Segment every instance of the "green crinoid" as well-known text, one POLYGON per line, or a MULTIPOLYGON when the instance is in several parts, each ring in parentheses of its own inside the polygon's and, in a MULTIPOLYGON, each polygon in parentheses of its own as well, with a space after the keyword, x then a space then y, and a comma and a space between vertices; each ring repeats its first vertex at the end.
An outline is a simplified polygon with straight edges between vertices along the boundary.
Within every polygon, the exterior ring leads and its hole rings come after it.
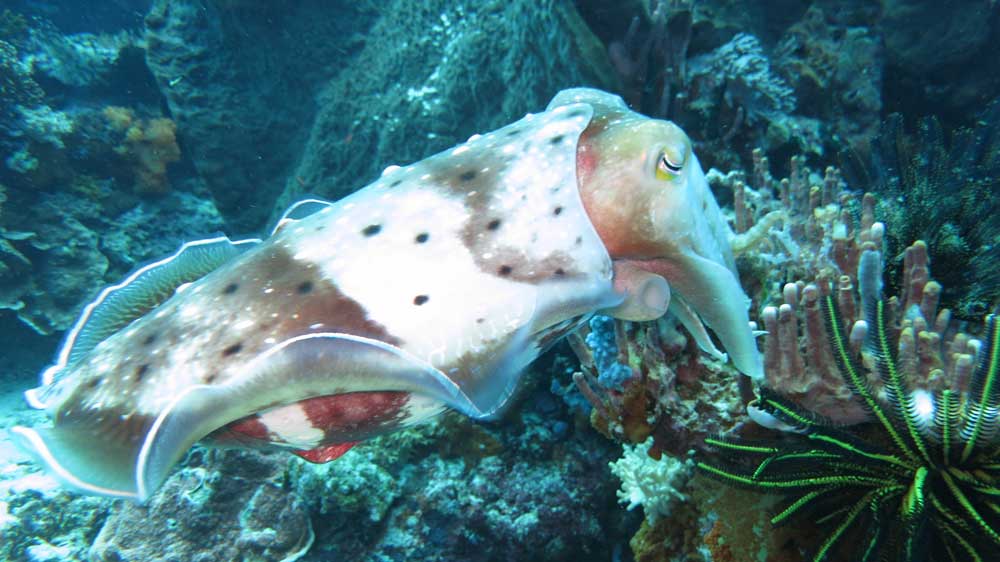
POLYGON ((882 392, 876 394, 857 358, 852 353, 832 296, 822 302, 831 348, 846 384, 872 415, 874 422, 854 429, 840 428, 764 388, 753 406, 794 429, 793 433, 771 441, 719 438, 707 440, 721 453, 721 460, 699 462, 697 467, 722 481, 760 491, 788 494, 790 502, 770 520, 777 526, 809 514, 812 520, 830 531, 812 556, 814 562, 834 560, 971 561, 996 560, 1000 545, 1000 331, 995 313, 988 317, 976 367, 964 392, 946 390, 933 394, 921 390, 911 391, 893 351, 884 302, 871 302, 867 316, 869 326, 867 350, 881 380, 882 392))

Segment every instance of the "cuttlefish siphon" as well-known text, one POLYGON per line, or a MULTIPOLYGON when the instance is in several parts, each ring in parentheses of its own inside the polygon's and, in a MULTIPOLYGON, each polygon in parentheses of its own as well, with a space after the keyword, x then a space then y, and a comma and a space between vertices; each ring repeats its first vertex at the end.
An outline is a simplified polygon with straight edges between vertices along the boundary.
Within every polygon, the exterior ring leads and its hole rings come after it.
POLYGON ((19 442, 66 484, 86 492, 146 501, 195 442, 287 449, 313 462, 331 461, 357 441, 419 423, 451 407, 477 419, 495 416, 510 399, 523 368, 549 346, 597 313, 634 321, 653 320, 672 310, 705 350, 723 358, 704 328, 712 329, 738 370, 759 379, 762 369, 730 248, 730 233, 686 134, 677 125, 631 112, 619 97, 590 88, 559 92, 546 110, 408 166, 392 166, 376 181, 336 203, 308 199, 291 207, 266 240, 218 238, 187 243, 171 256, 141 268, 100 294, 70 331, 54 365, 43 372, 41 386, 25 393, 30 405, 48 412, 51 427, 15 427, 19 442))

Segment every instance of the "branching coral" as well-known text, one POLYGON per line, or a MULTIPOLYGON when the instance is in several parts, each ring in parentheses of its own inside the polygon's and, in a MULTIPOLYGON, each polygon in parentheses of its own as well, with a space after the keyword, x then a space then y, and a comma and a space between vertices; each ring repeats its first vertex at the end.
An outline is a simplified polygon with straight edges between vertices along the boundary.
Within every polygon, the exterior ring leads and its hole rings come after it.
POLYGON ((611 470, 622 482, 622 486, 618 493, 620 501, 627 504, 627 509, 631 510, 641 505, 648 520, 654 522, 660 518, 669 516, 675 504, 687 500, 686 496, 680 491, 689 479, 694 465, 693 461, 669 457, 654 459, 649 456, 649 450, 653 443, 652 436, 644 442, 635 446, 624 445, 622 458, 610 464, 611 470))

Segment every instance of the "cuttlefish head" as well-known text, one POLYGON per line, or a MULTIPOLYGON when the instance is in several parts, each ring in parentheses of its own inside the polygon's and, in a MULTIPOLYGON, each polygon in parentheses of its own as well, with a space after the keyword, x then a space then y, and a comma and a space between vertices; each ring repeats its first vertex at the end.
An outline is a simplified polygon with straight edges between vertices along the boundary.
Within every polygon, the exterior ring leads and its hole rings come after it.
POLYGON ((749 325, 747 297, 740 285, 730 245, 731 231, 712 194, 687 134, 673 122, 649 118, 629 110, 620 97, 587 88, 562 91, 548 108, 573 103, 589 103, 594 109, 593 119, 580 138, 577 153, 577 169, 580 194, 587 213, 613 261, 615 288, 625 296, 623 303, 605 313, 624 320, 643 321, 659 318, 669 309, 686 326, 704 350, 724 358, 708 335, 705 325, 713 330, 738 369, 755 378, 762 376, 762 363, 749 325))

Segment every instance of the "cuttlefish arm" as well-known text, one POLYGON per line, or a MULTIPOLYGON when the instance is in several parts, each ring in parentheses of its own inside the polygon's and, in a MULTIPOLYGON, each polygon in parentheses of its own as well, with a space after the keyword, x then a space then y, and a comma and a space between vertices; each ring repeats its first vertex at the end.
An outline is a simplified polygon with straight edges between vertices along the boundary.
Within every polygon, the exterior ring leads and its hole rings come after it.
POLYGON ((716 334, 736 367, 753 378, 763 377, 762 362, 749 325, 749 300, 740 285, 730 245, 732 233, 710 191, 705 175, 685 133, 671 122, 647 118, 629 110, 619 97, 588 88, 562 91, 550 104, 550 109, 567 103, 586 103, 594 108, 594 117, 580 140, 577 156, 578 177, 582 201, 614 264, 615 288, 625 294, 623 303, 605 312, 626 320, 649 320, 660 317, 667 309, 675 310, 705 351, 721 356, 702 325, 702 321, 716 334))

